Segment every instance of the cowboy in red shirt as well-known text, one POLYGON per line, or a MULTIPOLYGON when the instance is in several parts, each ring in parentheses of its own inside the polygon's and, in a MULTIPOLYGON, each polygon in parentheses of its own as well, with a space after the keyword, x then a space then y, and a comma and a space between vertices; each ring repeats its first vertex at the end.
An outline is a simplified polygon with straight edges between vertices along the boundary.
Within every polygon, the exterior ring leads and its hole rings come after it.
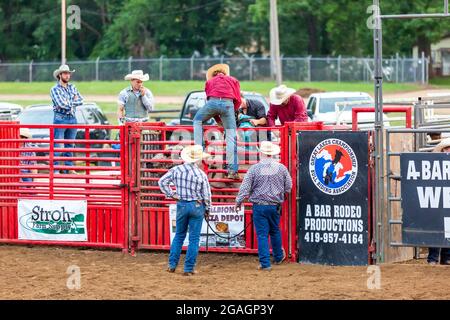
POLYGON ((293 94, 297 91, 291 88, 287 88, 284 84, 280 86, 275 88, 270 91, 270 107, 267 116, 269 126, 275 126, 275 122, 278 117, 282 125, 286 122, 308 122, 308 117, 304 101, 299 95, 293 94))
POLYGON ((238 170, 236 122, 235 113, 239 108, 241 104, 240 87, 239 81, 230 75, 230 69, 228 65, 224 64, 217 64, 208 69, 206 79, 205 90, 207 98, 207 102, 196 114, 193 120, 194 126, 194 140, 196 145, 203 145, 203 124, 212 118, 215 118, 218 124, 224 127, 226 138, 226 150, 227 174, 225 178, 236 180, 239 179, 238 170))

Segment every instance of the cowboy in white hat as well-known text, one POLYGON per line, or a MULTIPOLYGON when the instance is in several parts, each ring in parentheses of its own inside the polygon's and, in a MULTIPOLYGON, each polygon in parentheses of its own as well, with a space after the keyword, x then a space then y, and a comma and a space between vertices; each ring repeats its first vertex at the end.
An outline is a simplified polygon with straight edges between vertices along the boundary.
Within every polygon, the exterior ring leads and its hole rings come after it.
POLYGON ((205 90, 208 101, 196 114, 193 120, 194 132, 194 140, 196 144, 203 145, 203 124, 212 118, 214 118, 218 124, 224 127, 226 138, 226 161, 228 171, 225 178, 236 180, 240 179, 238 172, 239 167, 237 153, 236 113, 241 104, 240 85, 238 80, 230 76, 230 67, 226 64, 217 64, 208 69, 206 76, 207 81, 205 85, 205 90))
POLYGON ((167 272, 174 272, 179 262, 180 256, 188 228, 189 226, 189 243, 184 266, 184 275, 188 276, 193 275, 199 248, 200 234, 202 225, 203 217, 209 213, 211 204, 211 191, 209 182, 207 176, 201 169, 199 164, 211 155, 204 152, 201 145, 186 146, 181 152, 181 158, 185 163, 172 168, 160 179, 158 183, 161 190, 167 197, 177 200, 176 233, 171 246, 167 272), (171 185, 175 185, 175 191, 171 189, 171 185))
POLYGON ((149 120, 148 113, 154 109, 154 98, 152 93, 149 89, 144 87, 143 82, 148 81, 150 77, 141 70, 135 70, 130 74, 126 75, 124 79, 130 82, 130 86, 120 92, 118 100, 118 115, 119 123, 130 122, 146 122, 149 120))
POLYGON ((262 141, 259 148, 261 159, 258 163, 250 167, 241 185, 236 201, 236 210, 240 210, 242 203, 246 197, 253 205, 253 220, 257 236, 258 244, 258 252, 260 265, 258 269, 270 272, 271 268, 269 242, 269 234, 273 252, 274 264, 281 264, 286 258, 286 254, 282 246, 281 235, 279 227, 281 210, 281 206, 284 201, 285 194, 290 192, 292 188, 292 180, 288 170, 284 165, 278 162, 275 158, 281 151, 279 146, 268 141, 262 141))
MULTIPOLYGON (((70 83, 71 75, 76 70, 71 70, 68 65, 62 65, 53 72, 53 76, 58 82, 51 90, 50 94, 53 106, 54 116, 53 124, 60 124, 73 125, 77 124, 76 115, 76 107, 83 105, 83 98, 75 86, 70 83)), ((69 127, 63 128, 55 128, 55 140, 59 140, 63 139, 68 140, 74 140, 78 129, 69 127)), ((73 162, 70 159, 64 162, 66 166, 73 166, 73 162)), ((62 156, 70 157, 72 156, 72 152, 65 152, 62 156)), ((65 145, 65 148, 73 148, 74 144, 70 143, 65 145)), ((67 173, 76 174, 75 170, 65 171, 63 172, 67 173)), ((54 156, 56 157, 61 156, 61 153, 55 152, 54 156)), ((55 147, 62 147, 62 144, 55 144, 55 147)), ((55 170, 55 173, 59 173, 59 170, 55 170)), ((58 161, 53 164, 58 165, 58 161)))
MULTIPOLYGON (((433 265, 441 264, 446 265, 450 265, 450 248, 442 248, 430 247, 427 259, 428 264, 433 265)), ((450 138, 446 138, 441 141, 433 150, 433 152, 441 153, 440 152, 446 153, 450 153, 450 138)))
POLYGON ((295 94, 296 90, 288 87, 284 85, 280 85, 270 91, 270 107, 267 116, 269 126, 275 126, 275 122, 278 117, 282 125, 286 122, 307 122, 308 118, 306 109, 305 104, 301 96, 295 94))

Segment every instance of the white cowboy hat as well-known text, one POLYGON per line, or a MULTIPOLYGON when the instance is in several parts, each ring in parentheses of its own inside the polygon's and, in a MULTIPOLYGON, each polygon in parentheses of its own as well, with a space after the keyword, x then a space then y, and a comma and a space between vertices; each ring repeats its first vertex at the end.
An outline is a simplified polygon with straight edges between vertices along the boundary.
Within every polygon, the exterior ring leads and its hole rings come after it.
POLYGON ((65 65, 62 65, 57 69, 53 72, 53 75, 55 79, 58 79, 58 77, 61 73, 68 72, 72 73, 76 71, 74 70, 70 70, 69 66, 64 64, 65 65))
POLYGON ((433 149, 433 152, 442 152, 443 149, 449 147, 450 147, 450 138, 447 138, 443 140, 433 149))
POLYGON ((209 80, 212 78, 213 78, 213 73, 216 71, 220 71, 224 73, 225 75, 229 76, 230 74, 230 69, 229 65, 225 64, 217 64, 215 65, 214 65, 207 70, 206 79, 209 80))
POLYGON ((148 81, 149 79, 149 74, 144 74, 142 70, 133 70, 131 74, 126 75, 124 78, 126 80, 132 80, 137 79, 143 81, 148 81))
POLYGON ((280 147, 278 145, 274 144, 269 141, 262 141, 259 148, 259 151, 264 154, 272 156, 275 155, 279 154, 281 151, 280 147))
POLYGON ((190 146, 186 146, 181 152, 181 158, 184 162, 189 163, 194 163, 202 160, 207 158, 211 156, 210 154, 203 152, 203 150, 202 146, 198 145, 192 145, 190 146))
POLYGON ((19 133, 20 136, 22 137, 22 136, 26 138, 31 139, 32 137, 32 135, 29 129, 27 128, 20 128, 19 133))
POLYGON ((280 105, 290 97, 290 96, 296 92, 296 90, 291 88, 289 88, 285 85, 280 85, 280 86, 273 88, 270 92, 270 103, 273 105, 280 105))

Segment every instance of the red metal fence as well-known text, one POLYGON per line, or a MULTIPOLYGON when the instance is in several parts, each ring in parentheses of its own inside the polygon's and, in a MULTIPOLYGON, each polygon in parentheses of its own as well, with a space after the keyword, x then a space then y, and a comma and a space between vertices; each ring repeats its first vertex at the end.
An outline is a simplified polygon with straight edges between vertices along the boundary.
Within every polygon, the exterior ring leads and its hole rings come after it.
MULTIPOLYGON (((176 203, 165 198, 157 184, 160 177, 172 167, 180 163, 179 154, 184 145, 193 144, 193 128, 186 126, 167 127, 164 123, 134 123, 123 126, 70 126, 78 130, 77 140, 55 140, 55 129, 64 128, 64 125, 41 126, 37 125, 22 126, 15 123, 2 122, 0 128, 0 243, 37 244, 114 248, 134 252, 141 249, 166 250, 170 249, 170 232, 172 228, 169 217, 169 206, 176 203), (87 200, 88 206, 87 220, 88 242, 32 241, 18 239, 17 212, 18 199, 70 199, 87 200), (22 139, 19 135, 19 128, 48 129, 48 136, 40 139, 22 139), (100 140, 92 133, 96 130, 108 130, 108 137, 100 140), (75 170, 78 174, 57 174, 54 170, 75 170), (66 160, 73 160, 75 165, 61 165, 57 163, 66 160), (58 154, 65 151, 74 152, 70 158, 58 154), (24 160, 37 162, 25 165, 24 160), (118 132, 119 140, 112 139, 118 132), (37 173, 25 171, 37 169, 37 173), (76 145, 67 149, 71 143, 76 145), (27 152, 37 153, 30 156, 27 152), (29 147, 28 143, 36 144, 29 147), (24 178, 32 179, 26 182, 24 178)), ((291 261, 297 261, 297 166, 297 132, 307 130, 331 130, 348 129, 347 127, 325 126, 321 123, 288 123, 281 127, 238 129, 238 154, 240 168, 239 172, 242 178, 251 165, 259 162, 259 153, 256 148, 260 141, 269 140, 279 145, 282 151, 277 161, 287 166, 293 179, 293 190, 282 206, 281 227, 283 245, 291 261)), ((214 205, 234 204, 241 181, 224 179, 225 145, 222 129, 210 126, 205 128, 207 150, 214 157, 204 168, 212 187, 212 199, 214 205)), ((244 229, 245 248, 201 247, 201 251, 248 253, 257 253, 257 240, 252 220, 251 203, 244 203, 244 229)))
POLYGON ((0 224, 0 243, 35 244, 50 244, 76 246, 115 248, 128 249, 128 212, 126 208, 128 201, 128 193, 124 188, 127 169, 125 165, 125 146, 127 142, 125 127, 107 126, 69 126, 78 130, 77 136, 83 138, 74 140, 55 140, 55 129, 67 128, 63 125, 53 125, 49 126, 35 125, 22 126, 14 123, 1 123, 0 128, 0 224), (18 199, 71 200, 86 200, 88 205, 87 220, 88 242, 18 240, 17 211, 18 199), (118 141, 109 138, 102 140, 92 138, 94 130, 118 131, 122 139, 118 141), (39 139, 30 139, 20 138, 19 128, 27 128, 31 130, 44 130, 48 133, 39 139), (73 161, 74 165, 63 165, 58 162, 73 161), (72 152, 72 157, 63 156, 62 152, 72 152), (68 174, 60 174, 65 170, 74 170, 68 174), (112 145, 120 145, 120 149, 112 148, 112 145))

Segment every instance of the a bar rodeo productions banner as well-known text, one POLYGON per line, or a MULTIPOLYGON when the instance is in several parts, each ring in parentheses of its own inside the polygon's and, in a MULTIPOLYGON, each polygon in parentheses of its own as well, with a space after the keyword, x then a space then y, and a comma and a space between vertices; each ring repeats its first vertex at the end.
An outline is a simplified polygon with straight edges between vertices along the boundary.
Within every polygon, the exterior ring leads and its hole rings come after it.
POLYGON ((86 224, 87 210, 87 202, 84 200, 32 200, 18 199, 18 238, 22 240, 59 241, 87 241, 87 228, 86 224))
POLYGON ((402 219, 402 243, 406 245, 433 247, 450 247, 450 155, 443 153, 405 153, 400 156, 401 170, 401 195, 402 199, 401 204, 403 210, 402 219))
POLYGON ((331 132, 307 131, 298 133, 298 154, 299 168, 298 172, 299 190, 298 199, 299 261, 303 263, 335 265, 368 265, 368 132, 331 132))
MULTIPOLYGON (((208 219, 210 228, 208 226, 204 218, 203 221, 200 238, 200 246, 205 247, 208 240, 208 247, 218 247, 241 248, 245 248, 245 232, 243 232, 245 225, 243 208, 239 211, 235 210, 234 205, 221 205, 217 206, 212 206, 208 219)), ((169 216, 171 229, 170 232, 170 241, 172 243, 176 230, 176 204, 169 205, 169 216)), ((183 245, 186 246, 189 244, 189 229, 183 245)))

